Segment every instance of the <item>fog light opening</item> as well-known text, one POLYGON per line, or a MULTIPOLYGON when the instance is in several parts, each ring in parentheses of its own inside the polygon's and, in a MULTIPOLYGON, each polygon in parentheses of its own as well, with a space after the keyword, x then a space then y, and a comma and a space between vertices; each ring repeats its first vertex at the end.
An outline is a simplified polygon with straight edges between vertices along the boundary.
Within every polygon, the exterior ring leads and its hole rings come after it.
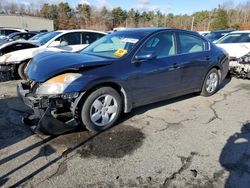
POLYGON ((79 96, 79 92, 74 92, 72 93, 68 93, 62 94, 62 98, 65 99, 74 99, 78 97, 79 96))

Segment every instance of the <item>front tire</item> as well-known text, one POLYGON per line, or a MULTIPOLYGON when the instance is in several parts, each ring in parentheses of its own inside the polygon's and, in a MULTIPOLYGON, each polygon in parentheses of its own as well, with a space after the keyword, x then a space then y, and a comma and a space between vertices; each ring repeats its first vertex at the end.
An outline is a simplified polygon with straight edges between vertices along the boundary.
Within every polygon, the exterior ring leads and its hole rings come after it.
POLYGON ((216 93, 219 87, 220 79, 220 75, 218 70, 214 68, 210 70, 206 76, 205 80, 204 81, 201 93, 202 96, 207 96, 205 97, 211 96, 216 93))
POLYGON ((114 89, 110 87, 101 87, 92 92, 86 99, 82 105, 81 112, 81 120, 88 130, 95 132, 103 131, 103 130, 107 129, 115 124, 119 117, 122 111, 122 101, 121 97, 118 92, 114 89))
POLYGON ((28 63, 29 62, 25 62, 21 63, 18 67, 18 74, 21 79, 26 80, 27 80, 27 77, 25 73, 24 72, 25 69, 28 63))

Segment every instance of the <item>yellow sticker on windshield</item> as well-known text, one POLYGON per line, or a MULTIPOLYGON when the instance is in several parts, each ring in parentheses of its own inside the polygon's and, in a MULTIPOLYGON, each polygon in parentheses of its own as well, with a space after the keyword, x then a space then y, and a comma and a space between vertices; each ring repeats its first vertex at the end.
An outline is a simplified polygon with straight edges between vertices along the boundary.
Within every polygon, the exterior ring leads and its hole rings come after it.
POLYGON ((119 49, 113 54, 119 57, 121 57, 125 55, 128 51, 124 49, 119 49))

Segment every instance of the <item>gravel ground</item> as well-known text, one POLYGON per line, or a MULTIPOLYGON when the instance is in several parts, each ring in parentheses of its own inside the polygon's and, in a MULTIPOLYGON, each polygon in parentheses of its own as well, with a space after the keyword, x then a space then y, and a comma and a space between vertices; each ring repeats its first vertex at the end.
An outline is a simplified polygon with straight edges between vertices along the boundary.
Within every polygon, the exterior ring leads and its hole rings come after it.
POLYGON ((24 113, 30 112, 16 96, 16 85, 18 81, 0 82, 0 186, 4 187, 15 186, 43 188, 56 187, 210 187, 250 187, 250 122, 250 80, 227 79, 221 90, 213 96, 208 98, 195 95, 190 95, 138 108, 123 117, 118 125, 100 134, 95 134, 82 130, 55 137, 51 137, 33 134, 28 127, 22 124, 21 117, 24 113))

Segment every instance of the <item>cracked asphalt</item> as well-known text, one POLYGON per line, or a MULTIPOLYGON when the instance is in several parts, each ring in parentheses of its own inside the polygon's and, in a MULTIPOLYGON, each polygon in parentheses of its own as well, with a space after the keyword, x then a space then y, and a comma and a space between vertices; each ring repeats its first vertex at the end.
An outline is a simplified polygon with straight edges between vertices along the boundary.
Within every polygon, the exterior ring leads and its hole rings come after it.
POLYGON ((116 126, 100 134, 94 134, 84 130, 80 130, 56 137, 33 134, 28 127, 22 124, 21 118, 24 113, 30 113, 29 109, 23 105, 16 95, 16 85, 18 81, 0 82, 0 187, 39 187, 43 188, 58 187, 210 187, 250 187, 250 80, 226 79, 218 93, 211 97, 207 98, 193 94, 138 108, 123 116, 121 122, 116 126))

